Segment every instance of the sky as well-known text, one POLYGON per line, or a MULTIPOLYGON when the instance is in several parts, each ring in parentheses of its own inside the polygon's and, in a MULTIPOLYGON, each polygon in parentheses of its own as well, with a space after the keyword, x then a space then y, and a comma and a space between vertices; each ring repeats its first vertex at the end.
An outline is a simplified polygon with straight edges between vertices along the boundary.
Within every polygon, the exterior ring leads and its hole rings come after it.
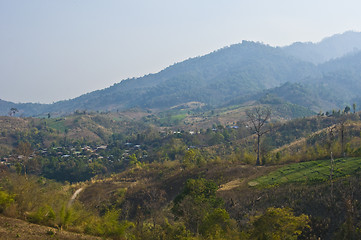
POLYGON ((285 46, 297 41, 306 42, 318 42, 329 36, 351 30, 361 32, 361 1, 351 0, 241 0, 67 0, 0 0, 0 99, 15 102, 49 103, 74 98, 89 92, 108 87, 124 79, 143 76, 152 73, 156 73, 169 66, 192 57, 202 56, 217 49, 247 40, 260 42, 274 46, 285 46))

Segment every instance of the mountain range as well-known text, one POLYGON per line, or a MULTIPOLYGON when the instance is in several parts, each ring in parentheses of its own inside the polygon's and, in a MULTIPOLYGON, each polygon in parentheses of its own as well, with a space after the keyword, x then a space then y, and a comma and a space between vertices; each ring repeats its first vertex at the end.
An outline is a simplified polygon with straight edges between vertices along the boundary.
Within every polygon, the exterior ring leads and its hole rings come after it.
POLYGON ((361 106, 361 99, 358 94, 361 90, 361 32, 347 32, 326 38, 318 43, 297 43, 284 47, 274 47, 256 42, 245 41, 215 51, 204 56, 189 59, 166 68, 158 73, 124 80, 108 88, 88 93, 73 99, 49 104, 22 103, 17 104, 0 99, 0 115, 8 115, 10 108, 17 108, 21 116, 39 116, 51 113, 55 115, 61 115, 79 111, 120 111, 132 108, 151 109, 166 109, 189 102, 200 102, 210 107, 217 107, 243 103, 251 100, 262 101, 269 101, 275 99, 305 107, 315 112, 341 108, 354 103, 361 106))

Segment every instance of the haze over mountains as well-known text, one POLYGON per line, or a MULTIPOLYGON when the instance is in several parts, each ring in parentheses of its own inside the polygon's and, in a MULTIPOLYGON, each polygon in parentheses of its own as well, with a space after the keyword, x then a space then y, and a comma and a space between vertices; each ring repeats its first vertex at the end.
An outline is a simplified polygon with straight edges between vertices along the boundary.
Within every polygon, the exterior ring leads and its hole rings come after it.
POLYGON ((337 34, 330 37, 324 38, 321 42, 317 43, 310 43, 312 42, 305 43, 297 42, 289 46, 283 48, 287 53, 300 59, 304 61, 311 62, 315 64, 319 64, 342 56, 348 53, 356 52, 361 50, 361 42, 360 33, 356 32, 349 31, 342 34, 337 34))
POLYGON ((353 103, 360 105, 361 101, 358 94, 361 90, 361 33, 355 32, 347 32, 326 38, 319 43, 295 43, 286 47, 273 47, 259 43, 247 41, 217 50, 204 56, 189 59, 171 66, 156 74, 147 75, 143 77, 124 80, 108 88, 92 92, 70 100, 57 102, 53 104, 17 104, 0 100, 0 115, 7 115, 10 108, 16 107, 23 116, 35 116, 49 113, 64 114, 73 112, 77 110, 98 111, 112 111, 123 110, 136 107, 148 109, 165 109, 181 104, 194 101, 201 102, 211 107, 239 104, 252 100, 272 102, 274 100, 288 102, 308 108, 314 112, 330 110, 334 108, 342 108, 353 103))

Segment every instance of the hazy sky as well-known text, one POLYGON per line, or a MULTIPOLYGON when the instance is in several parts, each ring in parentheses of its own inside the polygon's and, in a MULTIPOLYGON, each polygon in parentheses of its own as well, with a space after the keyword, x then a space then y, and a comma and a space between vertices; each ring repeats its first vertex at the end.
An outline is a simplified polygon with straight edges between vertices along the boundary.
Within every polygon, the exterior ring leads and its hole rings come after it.
POLYGON ((45 103, 72 98, 91 91, 108 87, 129 77, 136 77, 151 73, 155 73, 176 62, 182 61, 188 58, 203 55, 219 48, 246 40, 258 41, 274 46, 284 46, 296 41, 307 41, 318 42, 324 37, 350 30, 361 31, 361 1, 339 0, 211 0, 55 0, 0 0, 0 99, 17 102, 36 102, 45 103))

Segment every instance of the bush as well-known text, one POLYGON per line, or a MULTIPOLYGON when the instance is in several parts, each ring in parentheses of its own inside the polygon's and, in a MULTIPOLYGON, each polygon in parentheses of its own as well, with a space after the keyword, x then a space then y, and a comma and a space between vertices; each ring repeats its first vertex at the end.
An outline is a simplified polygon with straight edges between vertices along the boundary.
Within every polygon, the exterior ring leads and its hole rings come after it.
POLYGON ((7 192, 0 189, 0 213, 1 213, 10 205, 14 202, 14 200, 13 196, 7 193, 7 192))
POLYGON ((29 214, 28 217, 29 222, 35 223, 38 224, 50 225, 54 225, 54 221, 56 216, 54 211, 50 206, 46 205, 42 207, 41 207, 35 212, 29 214))
POLYGON ((303 214, 299 216, 294 216, 292 209, 288 208, 274 208, 272 207, 267 209, 265 213, 262 215, 255 217, 252 222, 253 227, 251 230, 250 239, 268 239, 273 240, 283 239, 296 240, 305 228, 309 228, 309 217, 303 214))

